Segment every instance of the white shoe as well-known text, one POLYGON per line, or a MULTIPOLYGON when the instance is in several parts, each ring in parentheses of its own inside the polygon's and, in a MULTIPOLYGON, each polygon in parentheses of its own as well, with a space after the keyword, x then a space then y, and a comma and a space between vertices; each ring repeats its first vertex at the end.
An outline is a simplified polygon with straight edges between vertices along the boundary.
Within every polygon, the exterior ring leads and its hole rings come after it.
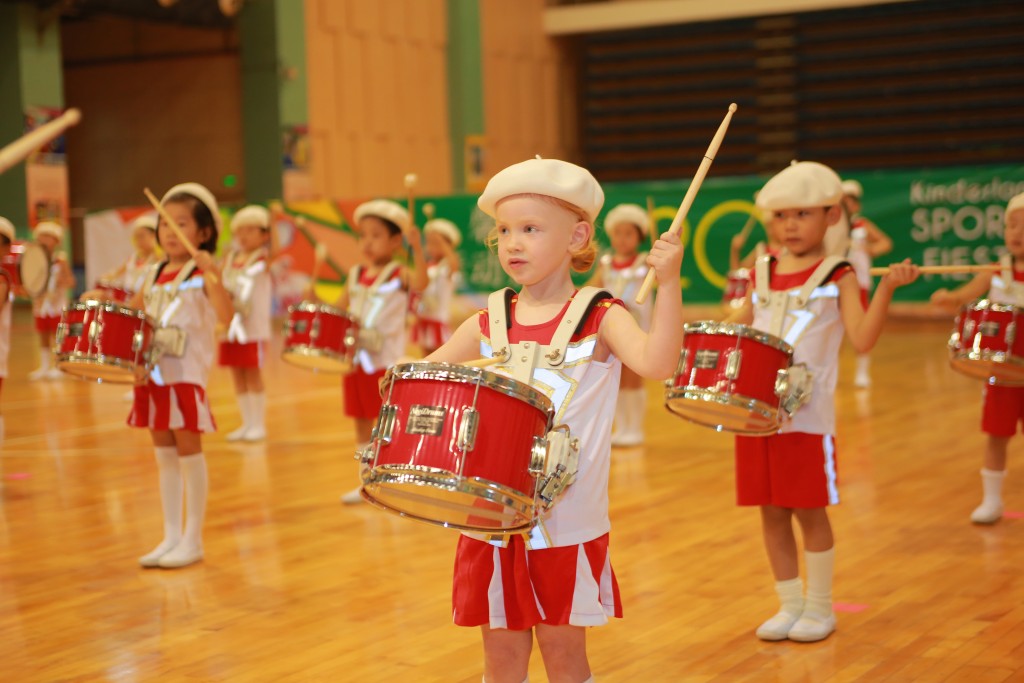
POLYGON ((857 372, 854 381, 854 386, 858 388, 869 388, 871 385, 871 378, 869 373, 865 372, 857 372))
POLYGON ((343 504, 350 505, 362 503, 366 502, 361 493, 362 487, 358 487, 342 495, 340 499, 343 504))
POLYGON ((234 430, 226 435, 226 440, 232 442, 240 441, 244 439, 247 432, 247 425, 243 424, 242 426, 234 430))
POLYGON ((800 619, 800 615, 793 614, 789 612, 780 611, 760 625, 754 632, 759 639, 767 641, 780 641, 788 638, 791 629, 794 625, 800 619))
POLYGON ((172 541, 164 540, 149 553, 139 558, 139 563, 142 567, 151 568, 159 566, 159 560, 177 545, 179 542, 178 540, 172 541))
POLYGON ((816 642, 826 638, 836 630, 836 619, 833 612, 824 617, 814 614, 809 614, 805 612, 790 629, 788 635, 789 640, 800 642, 816 642))
POLYGON ((183 542, 180 542, 171 550, 158 559, 158 566, 162 568, 178 568, 187 566, 203 560, 203 550, 201 545, 197 546, 187 545, 183 542))
POLYGON ((266 439, 266 431, 264 427, 254 427, 247 428, 242 437, 242 440, 249 442, 260 441, 266 439))
POLYGON ((49 370, 46 375, 47 379, 52 380, 61 380, 65 378, 65 373, 58 368, 54 367, 49 370))
POLYGON ((48 368, 41 368, 33 371, 28 374, 28 379, 31 381, 39 381, 47 378, 49 370, 48 368))
POLYGON ((993 501, 985 499, 971 514, 971 521, 976 524, 993 524, 1001 519, 1003 512, 1003 506, 1001 501, 993 501))

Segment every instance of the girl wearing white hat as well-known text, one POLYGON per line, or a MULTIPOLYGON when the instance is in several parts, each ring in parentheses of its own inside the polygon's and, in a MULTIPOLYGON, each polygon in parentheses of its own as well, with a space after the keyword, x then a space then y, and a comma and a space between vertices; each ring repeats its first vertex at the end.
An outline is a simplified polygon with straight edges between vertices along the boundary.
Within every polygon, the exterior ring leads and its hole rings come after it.
POLYGON ((160 259, 156 242, 157 216, 149 211, 137 217, 131 224, 131 238, 133 253, 121 266, 101 276, 94 290, 84 293, 81 298, 103 298, 118 301, 124 301, 130 299, 134 293, 140 290, 146 274, 152 265, 156 264, 160 259))
MULTIPOLYGON (((627 203, 618 205, 609 211, 604 220, 604 227, 610 239, 611 250, 601 256, 596 272, 591 281, 592 285, 605 288, 623 302, 642 330, 649 330, 655 296, 648 297, 643 304, 636 304, 635 298, 648 272, 647 251, 640 251, 651 231, 651 218, 641 206, 627 203)), ((644 440, 643 422, 646 406, 646 393, 642 376, 623 366, 611 440, 612 446, 630 447, 642 444, 644 440)))
POLYGON ((894 290, 917 279, 918 269, 907 262, 890 267, 867 311, 861 304, 859 285, 849 261, 827 256, 825 241, 827 230, 841 219, 842 184, 833 170, 816 162, 797 162, 772 177, 755 200, 785 248, 777 257, 765 256, 756 261, 751 292, 732 320, 783 339, 794 347, 793 363, 805 363, 813 379, 810 398, 776 434, 760 437, 736 436, 737 504, 760 507, 763 536, 780 603, 779 612, 759 626, 755 635, 764 640, 818 641, 828 637, 837 627, 831 600, 834 554, 834 544, 827 507, 838 503, 834 401, 840 345, 845 334, 860 353, 869 350, 879 338, 894 290), (793 525, 794 516, 802 529, 808 592, 804 598, 793 525))
POLYGON ((269 265, 273 226, 270 212, 262 206, 249 205, 236 212, 229 225, 234 239, 234 247, 225 259, 222 274, 225 288, 231 293, 234 306, 234 313, 219 348, 219 366, 230 367, 243 424, 227 434, 227 441, 257 441, 266 438, 265 419, 265 393, 261 370, 266 345, 271 335, 272 286, 269 265))
MULTIPOLYGON (((451 304, 461 270, 461 261, 456 250, 461 243, 462 233, 455 224, 443 218, 433 218, 424 224, 425 248, 428 283, 424 291, 414 298, 413 309, 417 319, 412 329, 413 341, 426 353, 433 352, 450 338, 451 304)), ((429 205, 424 205, 424 211, 428 209, 429 205)))
MULTIPOLYGON (((2 382, 7 375, 11 328, 11 315, 14 296, 14 281, 11 273, 5 268, 0 268, 0 389, 2 389, 2 382)), ((0 263, 10 255, 12 245, 15 239, 15 228, 9 220, 0 215, 0 263)), ((0 440, 3 436, 3 417, 0 413, 0 440)))
POLYGON ((173 186, 162 198, 161 205, 180 228, 181 232, 197 250, 194 255, 174 230, 161 217, 156 237, 166 256, 149 270, 140 289, 128 304, 144 310, 160 327, 154 337, 157 359, 146 377, 140 378, 134 388, 134 402, 127 424, 150 431, 159 473, 160 500, 163 513, 163 540, 150 552, 138 559, 143 567, 180 568, 203 560, 202 532, 208 493, 207 470, 201 436, 216 429, 206 392, 207 379, 214 360, 216 324, 228 325, 233 312, 232 300, 218 278, 206 276, 218 270, 214 258, 221 221, 216 200, 207 188, 195 182, 173 186))
MULTIPOLYGON (((873 259, 891 252, 893 247, 892 239, 870 220, 861 215, 863 188, 858 181, 849 179, 842 182, 843 197, 842 204, 849 220, 849 238, 848 257, 854 269, 862 294, 863 305, 867 307, 873 281, 870 272, 873 259)), ((871 385, 870 371, 870 355, 866 353, 857 354, 854 384, 859 388, 867 388, 871 385)))
POLYGON ((682 341, 682 310, 679 274, 683 251, 678 236, 667 234, 653 244, 646 263, 655 271, 660 288, 650 332, 642 330, 624 305, 594 287, 576 291, 570 273, 589 271, 597 254, 592 241, 594 221, 605 199, 601 187, 587 170, 563 161, 536 158, 507 168, 492 177, 478 201, 479 208, 497 221, 492 238, 503 270, 521 287, 518 293, 508 290, 492 293, 487 310, 463 323, 444 346, 426 358, 431 361, 461 362, 481 356, 501 358, 498 369, 550 396, 555 407, 555 423, 566 423, 581 446, 577 477, 541 522, 548 535, 535 534, 529 548, 521 536, 512 536, 504 547, 494 547, 472 533, 463 534, 457 546, 453 584, 453 610, 455 624, 482 628, 486 681, 526 679, 533 638, 538 641, 549 680, 587 682, 593 680, 586 652, 586 627, 604 624, 611 616, 621 616, 621 606, 609 553, 608 487, 611 424, 622 364, 648 378, 667 379, 674 371, 682 341))
POLYGON ((71 289, 75 287, 76 279, 62 251, 58 251, 64 237, 64 230, 58 223, 51 221, 43 221, 36 226, 33 234, 36 243, 43 247, 50 259, 50 270, 45 291, 32 299, 35 328, 40 338, 40 367, 28 375, 31 381, 46 379, 62 379, 63 373, 53 365, 52 344, 71 289))
MULTIPOLYGON (((985 383, 981 429, 988 437, 981 472, 983 488, 983 501, 971 514, 971 521, 977 524, 992 524, 1001 519, 1003 512, 1002 488, 1006 472, 1008 442, 1017 432, 1019 422, 1024 422, 1024 387, 985 383)), ((983 296, 994 303, 1024 307, 1024 192, 1011 198, 1006 206, 1004 225, 1004 240, 1007 252, 999 260, 1002 270, 995 272, 982 272, 956 290, 938 289, 931 297, 932 303, 944 308, 955 310, 983 296)))

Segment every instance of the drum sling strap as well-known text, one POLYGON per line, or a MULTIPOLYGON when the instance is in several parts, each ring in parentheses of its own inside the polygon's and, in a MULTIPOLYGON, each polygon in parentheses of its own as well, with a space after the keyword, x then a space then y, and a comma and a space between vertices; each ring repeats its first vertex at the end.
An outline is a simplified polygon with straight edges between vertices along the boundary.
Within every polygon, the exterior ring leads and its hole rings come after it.
POLYGON ((834 256, 826 257, 813 272, 795 296, 790 296, 789 291, 773 292, 770 287, 770 266, 774 257, 767 255, 756 260, 756 281, 755 292, 757 296, 757 307, 770 309, 770 320, 767 332, 784 340, 784 330, 787 314, 790 310, 800 310, 806 308, 815 289, 823 284, 837 268, 849 264, 847 260, 834 256))
MULTIPOLYGON (((367 308, 382 286, 391 280, 397 270, 401 267, 400 263, 393 261, 386 265, 367 288, 360 304, 357 316, 360 327, 358 334, 359 348, 365 349, 371 352, 379 351, 384 343, 379 330, 373 328, 374 320, 366 321, 367 308)), ((357 284, 362 273, 362 266, 357 265, 352 269, 351 280, 357 284)))
POLYGON ((155 289, 155 282, 168 262, 162 262, 152 267, 143 285, 143 299, 154 312, 153 318, 157 326, 154 332, 153 343, 155 353, 154 362, 161 355, 182 356, 187 339, 184 331, 169 324, 182 304, 182 300, 177 297, 178 292, 183 283, 192 275, 197 268, 194 260, 190 259, 180 270, 167 289, 155 289))
POLYGON ((227 331, 227 338, 244 344, 248 341, 244 326, 244 318, 251 312, 251 297, 254 284, 253 278, 249 272, 253 265, 267 255, 267 250, 262 247, 253 251, 242 265, 238 267, 233 266, 237 251, 232 251, 227 258, 223 276, 228 289, 232 294, 235 311, 227 331))

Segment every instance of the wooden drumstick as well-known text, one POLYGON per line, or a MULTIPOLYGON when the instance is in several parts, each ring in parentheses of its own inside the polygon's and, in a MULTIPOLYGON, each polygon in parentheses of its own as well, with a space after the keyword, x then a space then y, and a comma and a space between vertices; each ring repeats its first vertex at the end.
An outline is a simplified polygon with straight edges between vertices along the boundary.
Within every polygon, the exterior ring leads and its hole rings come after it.
POLYGON ((316 283, 317 275, 327 256, 326 246, 322 243, 316 243, 314 250, 314 263, 311 272, 308 293, 312 295, 316 283))
POLYGON ((458 364, 468 367, 483 368, 500 363, 505 359, 501 356, 496 356, 498 357, 483 358, 462 362, 458 364))
MULTIPOLYGON (((319 243, 314 237, 307 226, 305 217, 301 216, 294 216, 294 223, 295 227, 315 249, 319 243)), ((325 252, 325 257, 324 262, 335 271, 336 274, 342 277, 346 277, 346 272, 325 252)))
MULTIPOLYGON (((717 152, 720 147, 732 117, 738 106, 733 102, 729 107, 726 115, 714 136, 699 166, 669 229, 670 233, 677 234, 679 233, 689 210, 717 152)), ((642 304, 646 299, 654 283, 655 273, 652 268, 648 273, 635 299, 637 304, 642 304)))
POLYGON ((33 152, 62 134, 68 128, 77 124, 81 119, 81 111, 75 108, 71 108, 55 119, 24 135, 0 149, 0 174, 27 157, 33 152))
POLYGON ((415 197, 414 190, 418 180, 416 173, 407 173, 404 178, 404 185, 407 191, 407 208, 409 216, 410 226, 415 225, 415 197))
MULTIPOLYGON (((960 265, 938 266, 923 266, 919 267, 919 274, 958 274, 969 273, 992 272, 998 271, 1003 267, 999 264, 986 264, 982 265, 960 265)), ((872 267, 869 272, 873 276, 883 276, 889 273, 890 267, 872 267)))
POLYGON ((424 204, 422 210, 428 221, 433 220, 436 214, 436 209, 434 204, 429 202, 424 204))
MULTIPOLYGON (((155 209, 172 230, 185 247, 189 254, 194 258, 198 250, 187 236, 185 236, 177 222, 172 218, 153 193, 148 188, 144 188, 144 193, 155 209)), ((217 283, 219 279, 216 273, 210 272, 203 275, 209 277, 212 282, 217 283)))
POLYGON ((739 234, 741 236, 744 244, 749 237, 754 226, 757 221, 757 217, 756 213, 751 213, 749 216, 747 221, 741 230, 739 234))

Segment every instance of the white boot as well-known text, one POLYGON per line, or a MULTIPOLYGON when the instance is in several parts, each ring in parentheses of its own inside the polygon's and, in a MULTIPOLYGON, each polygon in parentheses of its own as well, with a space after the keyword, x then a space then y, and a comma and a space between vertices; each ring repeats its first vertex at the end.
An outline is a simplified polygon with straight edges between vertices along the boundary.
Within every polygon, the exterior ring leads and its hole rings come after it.
POLYGON ((854 382, 854 386, 858 388, 867 388, 871 386, 870 367, 870 354, 858 354, 856 358, 856 370, 854 382))
POLYGON ((791 628, 798 620, 804 609, 803 586, 802 580, 798 577, 789 580, 777 581, 775 585, 775 589, 780 601, 780 610, 773 616, 760 625, 755 633, 758 638, 768 641, 779 641, 787 638, 791 628))
POLYGON ((800 618, 791 628, 788 635, 789 640, 801 642, 816 642, 826 638, 836 629, 836 619, 832 607, 832 585, 834 558, 834 549, 820 552, 804 551, 807 574, 807 594, 803 612, 800 618))
POLYGON ((249 410, 247 423, 248 425, 243 437, 244 441, 258 441, 266 438, 265 419, 265 413, 266 397, 265 393, 255 393, 249 392, 249 410))
POLYGON ((140 565, 144 567, 158 567, 160 559, 180 542, 182 531, 183 497, 183 485, 178 454, 175 446, 168 447, 156 447, 154 451, 158 467, 160 496, 163 515, 164 537, 160 544, 149 553, 139 558, 140 565))
POLYGON ((179 458, 184 483, 186 503, 186 516, 184 533, 180 541, 175 547, 160 558, 158 563, 161 568, 176 568, 190 565, 203 559, 202 531, 208 494, 207 468, 204 456, 202 452, 179 458))
POLYGON ((971 513, 971 521, 977 524, 993 524, 1001 518, 1003 511, 1003 505, 1001 493, 1006 472, 984 468, 980 470, 983 486, 983 502, 971 513))
POLYGON ((37 381, 47 379, 52 368, 52 360, 53 358, 51 349, 47 347, 40 347, 40 367, 28 374, 29 381, 37 381))
POLYGON ((251 393, 241 393, 237 395, 237 399, 242 420, 241 426, 226 435, 227 440, 233 442, 244 439, 250 424, 251 407, 250 400, 251 393))

